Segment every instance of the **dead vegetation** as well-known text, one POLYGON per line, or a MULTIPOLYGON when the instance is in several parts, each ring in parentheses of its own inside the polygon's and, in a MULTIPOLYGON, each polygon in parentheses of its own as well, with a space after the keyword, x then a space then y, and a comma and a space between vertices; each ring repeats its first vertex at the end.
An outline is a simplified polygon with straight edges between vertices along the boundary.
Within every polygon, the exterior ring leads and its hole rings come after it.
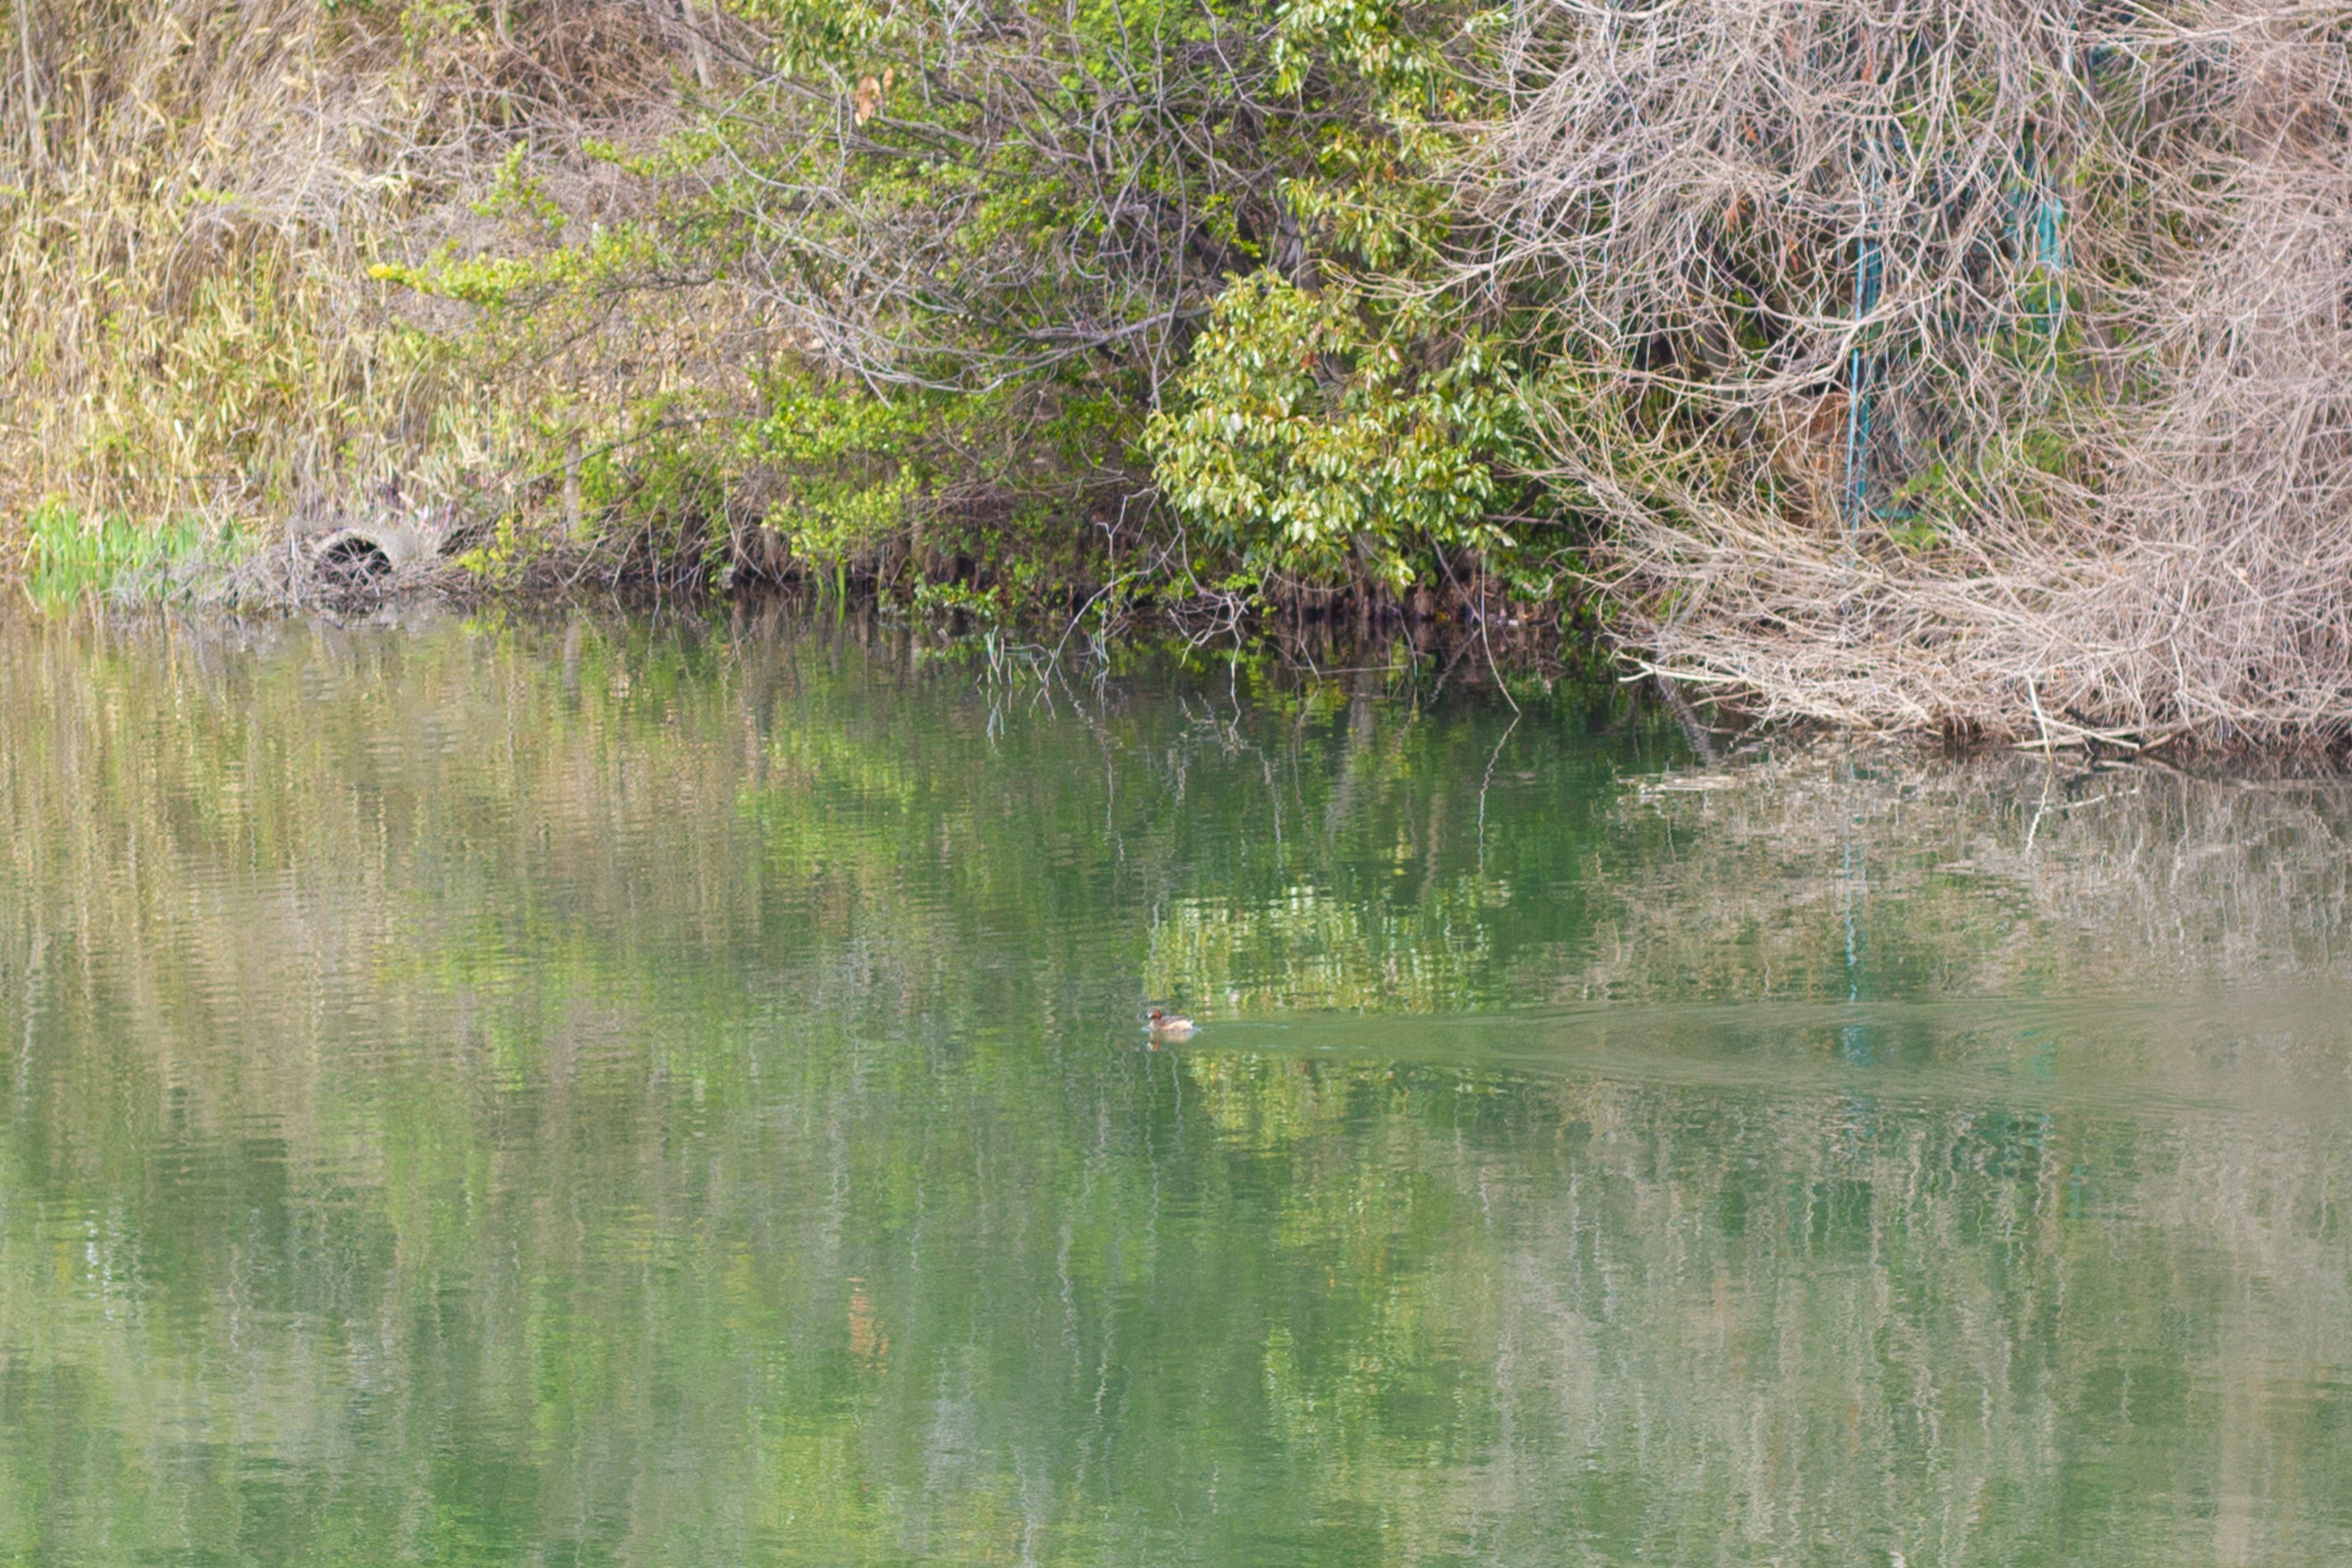
POLYGON ((459 362, 449 332, 465 312, 378 279, 372 268, 580 243, 592 222, 625 212, 631 194, 616 170, 581 156, 587 138, 642 146, 674 122, 709 18, 676 7, 499 2, 485 24, 428 8, 271 0, 210 7, 24 0, 0 86, 0 356, 11 394, 0 407, 0 510, 18 516, 44 505, 151 526, 195 519, 320 531, 374 514, 373 499, 388 482, 417 498, 498 512, 522 496, 560 510, 564 453, 612 437, 610 412, 632 361, 703 369, 711 357, 675 315, 624 308, 492 377, 459 362), (535 214, 518 190, 553 193, 535 214))
POLYGON ((1561 0, 1528 9, 1505 61, 1513 106, 1475 167, 1491 237, 1476 273, 1538 294, 1569 352, 1538 405, 1550 471, 1601 523, 1602 574, 1630 648, 1662 671, 1740 698, 1768 716, 2113 741, 2336 739, 2352 712, 2352 5, 2189 0, 2134 7, 1701 0, 1643 11, 1561 0))

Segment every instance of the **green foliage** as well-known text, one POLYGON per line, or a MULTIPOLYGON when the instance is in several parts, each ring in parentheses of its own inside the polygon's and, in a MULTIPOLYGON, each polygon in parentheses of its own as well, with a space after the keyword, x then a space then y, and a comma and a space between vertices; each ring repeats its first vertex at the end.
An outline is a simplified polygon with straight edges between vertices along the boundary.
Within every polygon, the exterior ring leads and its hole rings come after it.
POLYGON ((1340 289, 1310 293, 1263 270, 1236 283, 1218 302, 1170 408, 1151 423, 1145 438, 1170 502, 1252 570, 1325 581, 1345 574, 1351 563, 1399 591, 1412 585, 1439 550, 1496 551, 1514 542, 1494 519, 1500 489, 1496 468, 1518 452, 1522 428, 1509 383, 1516 368, 1493 344, 1470 338, 1433 369, 1414 363, 1406 342, 1366 328, 1367 309, 1340 289))
MULTIPOLYGON (((761 566, 877 581, 901 602, 1083 603, 1216 592, 1396 594, 1466 573, 1518 598, 1564 602, 1599 529, 1689 534, 1721 508, 1833 534, 1859 510, 1876 542, 1929 553, 1990 510, 2038 523, 2060 490, 2095 491, 2083 417, 2148 395, 2153 325, 2116 304, 2160 254, 2201 243, 2187 218, 2131 218, 2144 243, 2097 240, 2149 202, 2145 149, 2172 111, 2116 52, 2013 41, 1938 16, 1891 54, 1849 5, 1786 20, 1783 70, 1759 73, 1737 8, 1700 6, 1664 31, 1581 10, 1473 0, 738 0, 704 11, 700 42, 639 8, 387 0, 333 7, 327 28, 222 26, 197 42, 170 104, 64 64, 130 58, 182 26, 163 11, 82 12, 26 74, 47 83, 52 130, 84 123, 76 188, 11 184, 0 316, 38 405, 0 454, 16 501, 64 494, 79 516, 157 521, 228 503, 275 514, 400 473, 411 494, 476 500, 513 525, 471 564, 520 582, 535 541, 561 537, 714 569, 757 533, 761 566), (398 105, 393 119, 322 134, 298 214, 215 148, 311 122, 318 103, 398 105), (1521 157, 1528 147, 1581 174, 1549 192, 1521 157)), ((110 521, 36 545, 46 582, 116 573, 110 521)))
POLYGON ((512 518, 501 518, 494 527, 489 538, 453 558, 452 564, 457 570, 466 573, 486 586, 506 585, 518 580, 522 563, 520 545, 512 518))
POLYGON ((659 138, 597 133, 563 147, 527 126, 473 189, 471 211, 501 223, 501 240, 374 259, 372 278, 466 310, 445 341, 480 380, 530 380, 509 421, 522 508, 578 504, 589 531, 635 540, 649 523, 716 554, 763 522, 803 569, 903 584, 950 579, 1006 603, 1119 584, 1119 597, 1203 587, 1404 589, 1460 567, 1554 584, 1557 514, 1517 478, 1527 447, 1518 393, 1528 325, 1491 300, 1473 310, 1444 287, 1461 213, 1450 177, 1464 132, 1498 110, 1477 64, 1509 9, 1478 0, 1406 6, 1380 0, 991 0, 954 16, 917 0, 745 0, 727 11, 761 68, 722 78, 659 138), (592 226, 559 198, 556 162, 596 162, 629 188, 592 226))
MULTIPOLYGON (((534 314, 550 300, 568 297, 576 301, 637 286, 668 262, 656 233, 643 225, 599 228, 587 245, 540 247, 520 255, 489 252, 462 257, 452 241, 422 264, 378 263, 368 268, 370 277, 430 296, 456 300, 492 313, 494 324, 505 330, 498 345, 509 353, 541 348, 572 322, 566 317, 541 321, 534 314)), ((566 223, 537 181, 519 174, 520 160, 511 156, 503 167, 499 194, 480 205, 485 215, 520 220, 534 239, 558 237, 566 223)))
POLYGON ((994 0, 976 28, 906 0, 758 0, 731 11, 757 32, 771 71, 648 153, 601 142, 588 151, 640 183, 654 219, 630 241, 548 249, 561 227, 517 154, 485 207, 513 219, 529 255, 445 256, 378 275, 483 310, 509 344, 549 334, 546 312, 696 273, 757 294, 790 329, 767 359, 751 403, 725 413, 724 469, 747 482, 795 559, 821 572, 969 573, 1026 594, 1110 578, 1120 531, 1163 529, 1170 516, 1136 504, 1163 489, 1191 529, 1189 553, 1145 545, 1165 586, 1240 575, 1409 586, 1442 551, 1492 552, 1511 542, 1496 519, 1516 449, 1511 363, 1490 331, 1451 314, 1373 306, 1353 275, 1432 276, 1454 217, 1444 185, 1427 175, 1471 100, 1447 49, 1494 8, 1462 3, 1409 10, 1373 0, 1145 0, 1133 5, 994 0))
POLYGON ((560 203, 549 193, 545 182, 527 169, 528 144, 518 142, 509 153, 499 170, 491 195, 473 205, 480 216, 520 219, 550 240, 559 239, 568 221, 560 203))
POLYGON ((56 500, 48 500, 35 508, 26 521, 22 575, 24 591, 36 605, 53 609, 90 598, 105 598, 133 578, 163 571, 215 542, 215 532, 194 519, 184 517, 160 527, 143 528, 121 516, 85 517, 56 500))

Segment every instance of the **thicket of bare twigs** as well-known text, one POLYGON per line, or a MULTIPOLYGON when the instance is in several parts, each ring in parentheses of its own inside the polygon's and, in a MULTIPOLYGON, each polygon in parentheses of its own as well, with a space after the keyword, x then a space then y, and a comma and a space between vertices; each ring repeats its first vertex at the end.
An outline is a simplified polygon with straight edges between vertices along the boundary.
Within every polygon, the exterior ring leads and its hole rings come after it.
POLYGON ((2335 737, 2352 711, 2352 5, 2250 0, 2167 0, 2146 5, 1691 0, 1639 10, 1562 0, 1528 9, 1505 63, 1513 105, 1475 170, 1475 200, 1492 226, 1479 275, 1538 297, 1567 350, 1539 410, 1550 474, 1601 521, 1604 571, 1639 655, 1688 682, 1738 692, 1763 711, 1870 726, 1969 728, 2053 737, 2335 737))

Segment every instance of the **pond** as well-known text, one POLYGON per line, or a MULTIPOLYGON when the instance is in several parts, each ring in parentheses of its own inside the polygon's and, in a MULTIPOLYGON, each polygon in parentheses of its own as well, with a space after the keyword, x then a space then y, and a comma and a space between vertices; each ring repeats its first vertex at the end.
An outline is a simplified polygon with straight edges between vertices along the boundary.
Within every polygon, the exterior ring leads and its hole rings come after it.
POLYGON ((440 616, 373 627, 0 623, 0 1561, 77 1563, 2321 1564, 2352 1554, 2352 790, 2013 757, 1956 763, 1835 741, 1701 767, 1667 723, 1565 700, 1525 711, 1365 669, 1290 673, 1154 660, 1018 679, 873 625, 583 618, 541 625, 440 616), (1154 1048, 1141 1018, 1156 1004, 1190 1012, 1200 1032, 1154 1048))

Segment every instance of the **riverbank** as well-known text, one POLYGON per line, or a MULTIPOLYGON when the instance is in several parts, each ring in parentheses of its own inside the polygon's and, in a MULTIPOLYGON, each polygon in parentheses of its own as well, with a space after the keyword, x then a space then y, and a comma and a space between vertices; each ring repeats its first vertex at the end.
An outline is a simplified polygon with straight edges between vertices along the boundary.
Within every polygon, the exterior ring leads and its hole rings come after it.
POLYGON ((1564 625, 1558 609, 1458 594, 1389 597, 1331 594, 1271 605, 1228 595, 1127 584, 1070 586, 1046 599, 964 582, 895 582, 771 569, 702 549, 661 551, 651 542, 593 542, 468 523, 450 511, 382 510, 372 519, 310 533, 189 530, 160 535, 120 528, 86 532, 70 518, 41 517, 0 582, 37 610, 133 615, 162 610, 197 616, 326 616, 351 624, 437 606, 549 616, 583 604, 728 616, 772 615, 780 605, 906 624, 1021 668, 1104 664, 1133 647, 1180 647, 1217 658, 1312 668, 1371 666, 1446 687, 1549 695, 1559 684, 1598 690, 1622 673, 1591 638, 1564 625))
POLYGON ((1895 26, 1860 0, 1784 15, 1706 0, 1619 26, 1576 5, 1449 0, 1407 8, 1180 0, 1148 39, 1111 12, 1002 0, 947 15, 908 0, 655 6, 502 0, 484 7, 276 0, 191 22, 161 0, 55 0, 19 20, 13 110, 0 118, 0 515, 34 590, 294 608, 380 588, 527 598, 586 585, 665 596, 786 582, 960 616, 1077 618, 1089 636, 1144 606, 1214 624, 1544 625, 1683 689, 1767 719, 2077 748, 2333 748, 2352 730, 2352 335, 2341 235, 2352 216, 2352 6, 2188 0, 2053 23, 1974 4, 1895 26))
POLYGON ((897 630, 933 658, 974 665, 992 681, 1053 686, 1160 653, 1241 668, 1378 673, 1403 692, 1485 691, 1555 712, 1654 710, 1708 770, 1744 763, 1771 746, 1843 731, 1953 757, 2025 752, 2069 758, 2085 779, 2123 763, 2249 777, 2329 776, 2344 764, 2344 742, 2326 731, 2261 741, 2188 727, 2153 737, 2094 730, 2042 711, 2021 734, 1947 724, 1883 725, 1770 709, 1734 682, 1683 679, 1552 607, 1431 595, 1402 603, 1362 595, 1274 606, 1209 594, 1069 591, 1053 604, 1016 600, 960 583, 908 584, 747 571, 700 553, 673 554, 454 524, 446 516, 394 514, 392 521, 262 540, 250 533, 82 531, 68 522, 37 531, 0 588, 37 612, 230 621, 313 619, 339 625, 407 625, 446 611, 541 622, 587 607, 768 628, 813 617, 897 630))

